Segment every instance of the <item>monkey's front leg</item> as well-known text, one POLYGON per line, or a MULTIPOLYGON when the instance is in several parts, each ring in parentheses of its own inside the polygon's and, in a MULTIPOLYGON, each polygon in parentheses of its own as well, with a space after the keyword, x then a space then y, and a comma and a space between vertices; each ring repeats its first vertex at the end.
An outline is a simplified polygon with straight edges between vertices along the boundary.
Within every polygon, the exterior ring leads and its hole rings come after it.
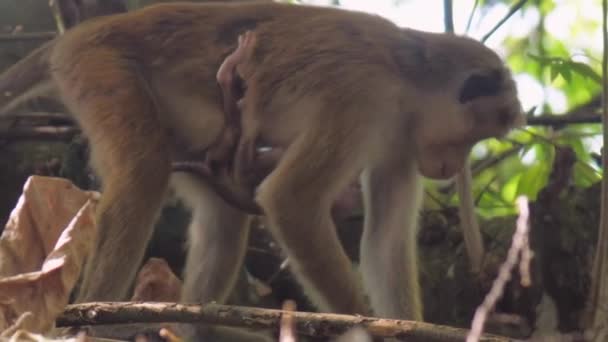
POLYGON ((363 155, 351 152, 360 150, 357 146, 365 140, 364 136, 354 141, 339 141, 342 135, 335 135, 336 127, 321 126, 310 127, 308 132, 302 135, 286 150, 277 167, 262 183, 258 189, 256 200, 264 209, 271 232, 284 249, 290 261, 290 266, 312 300, 325 312, 366 314, 370 313, 358 278, 354 272, 351 262, 340 244, 331 215, 331 206, 340 193, 356 175, 361 166, 359 158, 363 155), (328 142, 332 144, 331 150, 318 141, 328 142))
POLYGON ((365 214, 363 235, 361 239, 360 258, 360 268, 365 286, 375 315, 379 317, 422 321, 423 317, 417 265, 417 233, 418 213, 422 196, 422 183, 412 156, 401 156, 389 155, 380 163, 364 171, 361 177, 364 197, 365 214))

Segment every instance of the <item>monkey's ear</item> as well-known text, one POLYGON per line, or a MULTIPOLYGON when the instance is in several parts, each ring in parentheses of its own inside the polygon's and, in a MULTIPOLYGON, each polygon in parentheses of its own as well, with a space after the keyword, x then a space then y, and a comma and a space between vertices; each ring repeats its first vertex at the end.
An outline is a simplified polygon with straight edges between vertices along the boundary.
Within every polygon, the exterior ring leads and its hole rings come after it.
POLYGON ((468 77, 465 81, 460 91, 459 98, 460 103, 466 103, 479 97, 496 95, 501 89, 503 81, 503 75, 501 71, 502 70, 495 69, 485 72, 477 72, 470 75, 468 77))

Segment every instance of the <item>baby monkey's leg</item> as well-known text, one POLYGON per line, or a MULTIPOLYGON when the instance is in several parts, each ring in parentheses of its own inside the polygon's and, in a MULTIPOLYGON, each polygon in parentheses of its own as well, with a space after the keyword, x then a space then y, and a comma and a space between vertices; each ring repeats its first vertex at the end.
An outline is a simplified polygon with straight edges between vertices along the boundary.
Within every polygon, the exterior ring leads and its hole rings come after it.
POLYGON ((245 87, 244 83, 238 73, 237 66, 248 59, 255 42, 255 37, 252 32, 248 31, 238 37, 238 46, 222 63, 217 73, 216 78, 222 92, 225 120, 224 129, 213 145, 206 150, 204 161, 200 162, 184 160, 173 163, 173 171, 192 172, 203 178, 220 197, 233 206, 251 214, 261 214, 262 210, 253 200, 254 189, 276 165, 276 159, 266 162, 269 158, 262 158, 261 164, 269 164, 257 169, 253 161, 255 157, 255 147, 240 141, 241 135, 241 110, 245 87), (253 151, 247 156, 235 156, 237 146, 244 145, 248 147, 247 151, 253 151), (238 165, 243 165, 243 169, 234 171, 235 159, 238 159, 238 165), (235 180, 245 178, 247 182, 239 183, 235 180), (248 176, 240 175, 245 172, 249 172, 248 176), (235 171, 238 175, 234 176, 235 171))
POLYGON ((255 44, 256 38, 252 31, 248 31, 238 37, 238 46, 222 63, 216 75, 217 81, 222 91, 223 103, 225 118, 224 130, 213 146, 208 149, 206 153, 206 161, 213 172, 225 172, 232 173, 233 160, 236 147, 240 138, 241 130, 241 115, 240 104, 244 95, 245 87, 244 82, 237 71, 237 66, 247 60, 255 44))

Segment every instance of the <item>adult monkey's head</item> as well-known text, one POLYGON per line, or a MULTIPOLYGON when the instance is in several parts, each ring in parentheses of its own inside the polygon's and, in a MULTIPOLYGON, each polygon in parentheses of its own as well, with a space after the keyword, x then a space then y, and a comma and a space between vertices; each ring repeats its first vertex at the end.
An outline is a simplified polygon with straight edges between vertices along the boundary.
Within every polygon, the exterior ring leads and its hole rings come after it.
POLYGON ((410 77, 420 81, 414 83, 418 89, 420 103, 415 106, 416 110, 412 115, 412 132, 419 169, 423 176, 436 179, 443 179, 451 177, 461 170, 472 147, 481 140, 492 137, 502 137, 513 128, 523 125, 525 120, 517 94, 516 88, 510 72, 496 53, 482 44, 474 40, 449 34, 432 34, 406 30, 404 34, 411 33, 416 38, 424 36, 425 39, 414 39, 416 47, 420 50, 417 56, 418 70, 412 71, 413 65, 409 66, 410 77))

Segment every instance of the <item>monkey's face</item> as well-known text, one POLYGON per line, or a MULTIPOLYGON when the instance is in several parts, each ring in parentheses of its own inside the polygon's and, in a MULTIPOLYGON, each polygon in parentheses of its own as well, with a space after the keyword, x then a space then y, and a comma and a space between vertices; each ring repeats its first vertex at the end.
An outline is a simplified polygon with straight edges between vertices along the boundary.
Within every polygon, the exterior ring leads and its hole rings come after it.
POLYGON ((433 179, 444 179, 451 178, 460 171, 463 167, 470 150, 473 145, 465 143, 458 144, 440 144, 427 146, 418 152, 424 156, 418 159, 418 167, 421 174, 425 177, 433 179))
POLYGON ((444 91, 436 95, 436 100, 427 107, 426 113, 421 119, 417 120, 415 135, 419 170, 423 176, 435 179, 444 179, 452 177, 462 169, 472 147, 481 140, 492 137, 502 137, 513 128, 523 125, 525 121, 517 95, 514 83, 508 70, 501 68, 471 72, 449 88, 456 89, 456 92, 444 91))

